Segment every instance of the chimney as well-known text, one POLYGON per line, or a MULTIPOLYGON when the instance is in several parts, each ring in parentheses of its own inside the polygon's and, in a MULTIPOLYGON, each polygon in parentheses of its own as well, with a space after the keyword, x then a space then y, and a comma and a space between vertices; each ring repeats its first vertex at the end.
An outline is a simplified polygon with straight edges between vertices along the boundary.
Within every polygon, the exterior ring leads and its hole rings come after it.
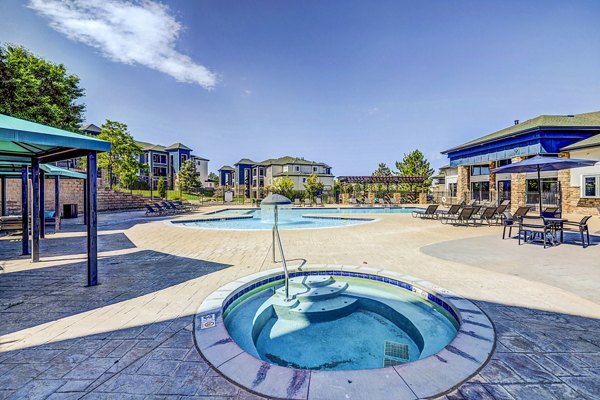
POLYGON ((514 125, 518 125, 519 124, 519 120, 517 119, 515 120, 514 121, 514 125))

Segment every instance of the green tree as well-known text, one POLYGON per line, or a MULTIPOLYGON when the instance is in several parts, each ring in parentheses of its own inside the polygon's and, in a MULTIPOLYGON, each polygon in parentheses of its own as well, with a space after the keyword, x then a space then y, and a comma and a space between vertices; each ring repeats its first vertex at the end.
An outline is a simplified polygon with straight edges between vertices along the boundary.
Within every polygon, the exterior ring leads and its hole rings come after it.
POLYGON ((288 176, 283 177, 279 177, 274 179, 271 189, 273 193, 280 194, 290 199, 294 198, 295 192, 295 185, 293 180, 288 176))
POLYGON ((167 191, 166 187, 166 183, 163 177, 160 177, 157 183, 157 189, 159 196, 160 197, 164 199, 166 198, 167 191))
POLYGON ((83 119, 85 104, 77 102, 84 94, 84 90, 79 85, 80 81, 77 75, 69 74, 64 64, 55 64, 33 54, 23 47, 8 44, 0 47, 0 113, 48 125, 67 130, 78 131, 83 119))
POLYGON ((378 168, 374 171, 372 175, 375 176, 381 177, 388 176, 393 176, 392 172, 388 166, 384 163, 379 163, 378 168))
POLYGON ((189 159, 183 163, 178 174, 178 184, 181 191, 188 193, 195 192, 201 188, 202 184, 200 178, 200 174, 196 170, 193 160, 189 159))
POLYGON ((417 149, 407 154, 404 154, 403 161, 396 161, 397 174, 401 176, 415 176, 424 177, 425 179, 424 183, 405 184, 401 184, 402 190, 419 191, 427 189, 431 184, 431 177, 435 171, 431 167, 429 162, 425 157, 422 152, 417 149))
POLYGON ((138 163, 139 158, 131 154, 127 154, 120 161, 120 165, 118 171, 118 177, 120 182, 123 187, 128 188, 132 188, 134 184, 138 180, 140 171, 147 171, 147 165, 138 163))
POLYGON ((110 188, 114 183, 115 174, 120 179, 122 184, 124 184, 123 177, 126 182, 132 183, 131 177, 137 176, 138 172, 147 167, 138 161, 142 151, 128 131, 126 124, 115 121, 107 120, 102 126, 102 130, 98 137, 111 143, 112 147, 109 152, 100 153, 98 156, 98 167, 108 170, 110 188))
POLYGON ((215 186, 218 186, 219 184, 219 177, 216 173, 212 172, 210 172, 208 176, 208 180, 210 180, 214 182, 215 186))
POLYGON ((304 186, 307 193, 307 197, 313 200, 314 196, 318 194, 322 191, 324 187, 324 183, 320 181, 316 173, 313 173, 307 177, 304 186))

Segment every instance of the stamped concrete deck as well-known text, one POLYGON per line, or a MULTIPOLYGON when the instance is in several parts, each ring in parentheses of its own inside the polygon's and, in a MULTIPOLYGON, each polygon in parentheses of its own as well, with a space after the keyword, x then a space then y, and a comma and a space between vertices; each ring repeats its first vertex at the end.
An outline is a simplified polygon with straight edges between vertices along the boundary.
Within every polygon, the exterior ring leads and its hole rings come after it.
MULTIPOLYGON (((19 256, 20 242, 7 237, 0 240, 0 398, 94 399, 99 398, 216 398, 249 399, 255 396, 225 380, 201 359, 193 343, 192 322, 197 307, 216 288, 241 276, 275 267, 269 260, 270 240, 269 232, 223 232, 176 228, 163 221, 145 219, 138 213, 100 215, 100 254, 99 269, 101 286, 85 288, 85 239, 82 226, 68 226, 65 232, 42 239, 42 263, 34 264, 19 256)), ((406 215, 384 215, 379 222, 336 229, 293 231, 282 231, 287 256, 296 262, 327 263, 373 266, 417 276, 468 297, 487 313, 497 330, 498 344, 490 362, 477 374, 444 398, 451 399, 595 399, 600 391, 600 246, 598 241, 587 249, 568 244, 545 250, 536 245, 517 246, 516 240, 501 240, 499 227, 450 227, 434 221, 415 220, 406 215)), ((594 217, 592 232, 600 233, 599 217, 594 217)), ((400 393, 390 393, 388 398, 401 398, 400 393)))

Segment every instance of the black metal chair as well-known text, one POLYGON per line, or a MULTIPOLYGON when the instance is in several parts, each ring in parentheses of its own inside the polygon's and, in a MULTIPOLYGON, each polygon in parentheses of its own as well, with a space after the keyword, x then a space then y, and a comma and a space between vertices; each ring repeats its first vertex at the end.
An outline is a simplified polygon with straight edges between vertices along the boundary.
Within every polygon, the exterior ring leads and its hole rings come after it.
POLYGON ((426 210, 413 211, 412 213, 412 217, 414 218, 418 217, 423 218, 432 218, 430 219, 436 218, 436 211, 438 207, 438 205, 433 204, 435 205, 429 205, 426 210))
POLYGON ((521 218, 526 215, 530 208, 528 207, 519 207, 514 215, 507 211, 504 212, 504 217, 502 218, 503 226, 503 233, 502 238, 505 239, 505 235, 507 227, 509 230, 509 237, 513 236, 512 235, 512 227, 514 226, 515 222, 519 223, 521 218))
POLYGON ((562 223, 563 230, 567 227, 567 230, 575 230, 572 228, 577 228, 581 235, 582 247, 585 248, 589 246, 590 242, 589 229, 587 223, 591 216, 584 216, 580 222, 574 222, 566 221, 562 223), (587 245, 585 240, 587 236, 587 245))
POLYGON ((537 234, 541 234, 541 239, 543 243, 544 248, 546 248, 548 234, 551 234, 551 226, 545 222, 544 218, 540 216, 523 216, 520 221, 519 226, 518 238, 519 246, 521 243, 521 235, 523 234, 524 243, 528 243, 528 232, 529 234, 529 241, 534 241, 537 234))

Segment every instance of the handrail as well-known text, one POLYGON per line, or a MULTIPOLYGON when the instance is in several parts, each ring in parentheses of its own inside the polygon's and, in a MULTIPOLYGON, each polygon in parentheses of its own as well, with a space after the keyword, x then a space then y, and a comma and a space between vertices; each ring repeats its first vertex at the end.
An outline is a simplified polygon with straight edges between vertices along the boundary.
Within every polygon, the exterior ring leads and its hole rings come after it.
POLYGON ((286 260, 285 259, 283 248, 278 228, 278 207, 279 206, 275 205, 274 210, 274 222, 272 234, 273 234, 273 247, 272 252, 273 258, 273 262, 276 262, 275 251, 275 242, 277 241, 278 246, 282 261, 284 272, 284 280, 285 300, 288 301, 289 299, 289 277, 286 260))

